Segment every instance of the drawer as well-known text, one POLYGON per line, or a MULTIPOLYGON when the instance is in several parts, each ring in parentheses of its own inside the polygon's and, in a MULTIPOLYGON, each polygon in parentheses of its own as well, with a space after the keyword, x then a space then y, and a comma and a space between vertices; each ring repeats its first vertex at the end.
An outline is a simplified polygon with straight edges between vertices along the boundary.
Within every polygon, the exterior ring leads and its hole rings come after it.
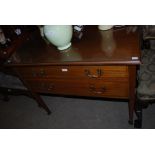
POLYGON ((16 69, 21 76, 25 78, 42 78, 40 79, 47 78, 69 78, 85 78, 90 79, 95 78, 114 77, 128 77, 128 67, 126 66, 46 66, 42 67, 36 66, 38 67, 17 67, 16 69))
POLYGON ((28 80, 27 82, 34 91, 42 93, 47 93, 56 94, 67 95, 84 96, 99 97, 118 98, 128 98, 128 84, 127 80, 117 79, 114 81, 93 80, 60 80, 56 79, 58 80, 48 80, 50 81, 44 80, 36 80, 38 81, 28 80))

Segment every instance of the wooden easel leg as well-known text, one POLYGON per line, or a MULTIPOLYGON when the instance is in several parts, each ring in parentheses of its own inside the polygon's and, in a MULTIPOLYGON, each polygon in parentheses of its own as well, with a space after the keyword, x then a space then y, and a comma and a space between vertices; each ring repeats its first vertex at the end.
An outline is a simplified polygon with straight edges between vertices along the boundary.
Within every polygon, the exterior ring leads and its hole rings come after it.
POLYGON ((32 97, 37 101, 39 107, 41 107, 46 110, 46 111, 48 114, 49 116, 51 113, 51 112, 47 105, 45 104, 43 100, 40 96, 39 94, 32 92, 31 93, 32 97))
POLYGON ((27 94, 33 97, 31 98, 34 98, 37 102, 39 106, 40 107, 41 107, 46 110, 48 114, 51 114, 51 112, 47 105, 46 105, 40 96, 40 95, 34 92, 26 81, 25 82, 19 73, 18 75, 18 70, 14 69, 14 71, 18 76, 23 83, 27 89, 29 94, 27 94))

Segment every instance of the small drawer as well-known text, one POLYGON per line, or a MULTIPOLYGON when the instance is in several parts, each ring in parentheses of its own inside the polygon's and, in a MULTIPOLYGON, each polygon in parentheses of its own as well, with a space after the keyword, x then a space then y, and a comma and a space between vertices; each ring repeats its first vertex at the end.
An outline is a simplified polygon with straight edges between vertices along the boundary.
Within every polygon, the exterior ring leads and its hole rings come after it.
POLYGON ((79 78, 94 79, 109 77, 128 77, 128 67, 126 66, 47 66, 41 67, 38 66, 34 67, 21 67, 23 68, 17 67, 16 69, 21 76, 25 78, 57 78, 55 79, 60 78, 58 79, 65 78, 79 78))
POLYGON ((128 98, 128 82, 119 80, 114 81, 92 80, 69 80, 63 80, 56 79, 52 80, 48 80, 50 81, 44 80, 38 80, 34 81, 32 80, 28 80, 27 82, 34 91, 42 93, 48 93, 55 94, 68 95, 83 96, 98 97, 117 98, 128 98))

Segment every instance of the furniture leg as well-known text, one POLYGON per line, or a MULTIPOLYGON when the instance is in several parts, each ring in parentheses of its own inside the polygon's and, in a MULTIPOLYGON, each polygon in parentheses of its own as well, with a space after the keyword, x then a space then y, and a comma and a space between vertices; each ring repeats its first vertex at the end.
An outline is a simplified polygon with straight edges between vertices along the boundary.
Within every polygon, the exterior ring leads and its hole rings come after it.
POLYGON ((133 124, 133 120, 134 108, 134 101, 132 100, 130 100, 128 105, 129 109, 129 119, 128 123, 132 125, 133 124))
POLYGON ((24 81, 20 75, 19 73, 18 75, 18 73, 15 68, 14 71, 18 76, 23 83, 26 87, 27 88, 29 93, 32 97, 33 98, 37 101, 39 107, 41 107, 46 110, 47 113, 50 114, 51 114, 51 112, 47 105, 46 105, 40 96, 40 95, 32 91, 30 86, 24 81))
POLYGON ((135 108, 135 111, 137 118, 134 122, 134 128, 142 128, 142 105, 140 101, 141 100, 137 100, 135 108))
POLYGON ((39 107, 41 107, 46 110, 48 114, 51 114, 51 112, 47 105, 46 105, 42 99, 39 94, 32 92, 31 91, 32 96, 37 102, 39 107))
POLYGON ((133 119, 135 106, 136 94, 136 89, 135 91, 136 85, 136 66, 129 66, 129 100, 128 104, 129 112, 129 124, 133 124, 133 119))

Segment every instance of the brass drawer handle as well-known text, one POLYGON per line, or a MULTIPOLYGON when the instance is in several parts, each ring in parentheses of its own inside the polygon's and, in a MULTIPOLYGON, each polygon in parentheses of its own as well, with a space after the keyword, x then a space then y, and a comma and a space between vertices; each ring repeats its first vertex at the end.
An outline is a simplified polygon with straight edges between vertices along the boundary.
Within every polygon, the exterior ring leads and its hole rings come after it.
POLYGON ((49 90, 49 91, 54 89, 54 84, 50 83, 52 84, 49 84, 47 89, 49 90))
POLYGON ((31 69, 32 76, 34 77, 38 77, 38 73, 34 70, 36 69, 31 69))
POLYGON ((46 76, 46 74, 44 70, 43 69, 40 71, 40 75, 41 77, 46 76))
POLYGON ((35 77, 42 77, 46 76, 46 74, 45 70, 41 69, 39 73, 36 72, 32 70, 32 76, 35 77))
POLYGON ((103 85, 100 89, 100 91, 97 91, 94 85, 90 86, 89 88, 92 93, 98 94, 102 94, 105 93, 106 89, 105 85, 104 87, 103 85))
POLYGON ((90 73, 90 70, 86 69, 85 72, 86 76, 88 76, 90 78, 98 78, 102 76, 103 75, 103 71, 101 69, 97 69, 96 73, 97 71, 97 75, 94 75, 90 73))
POLYGON ((47 83, 41 83, 40 85, 41 89, 44 89, 49 90, 49 91, 54 89, 54 84, 50 83, 51 84, 47 83))

